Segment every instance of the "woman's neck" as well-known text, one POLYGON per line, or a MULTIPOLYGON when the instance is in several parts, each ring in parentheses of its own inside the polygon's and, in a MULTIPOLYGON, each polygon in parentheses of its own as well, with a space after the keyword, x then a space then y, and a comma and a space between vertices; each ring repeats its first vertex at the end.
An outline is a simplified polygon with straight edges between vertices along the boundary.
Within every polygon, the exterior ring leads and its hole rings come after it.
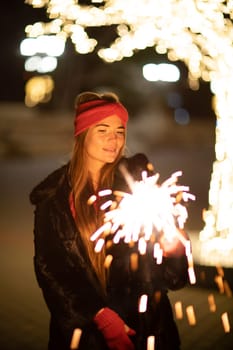
POLYGON ((91 182, 92 180, 92 185, 94 189, 95 192, 97 192, 99 185, 98 187, 99 183, 99 182, 95 180, 92 179, 91 182))
POLYGON ((89 171, 90 180, 94 189, 95 193, 98 189, 100 176, 100 171, 95 171, 97 172, 91 171, 89 171))

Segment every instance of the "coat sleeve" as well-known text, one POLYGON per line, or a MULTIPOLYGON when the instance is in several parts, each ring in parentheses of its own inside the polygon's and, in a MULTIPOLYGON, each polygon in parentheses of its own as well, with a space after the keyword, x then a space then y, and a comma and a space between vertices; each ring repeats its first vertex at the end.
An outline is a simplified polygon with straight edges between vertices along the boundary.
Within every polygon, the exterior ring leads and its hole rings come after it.
POLYGON ((163 257, 162 263, 158 264, 157 263, 153 256, 153 245, 149 243, 147 254, 143 255, 139 254, 138 267, 137 278, 144 284, 143 288, 150 290, 152 294, 158 290, 168 291, 169 290, 177 290, 183 288, 187 284, 188 280, 188 266, 187 259, 186 255, 184 255, 173 257, 163 257))
POLYGON ((74 329, 77 328, 82 328, 89 324, 98 310, 105 306, 105 297, 96 277, 91 268, 83 259, 74 239, 66 240, 62 240, 58 237, 58 233, 53 227, 60 224, 56 220, 62 221, 67 219, 53 216, 48 207, 42 203, 35 208, 34 242, 35 246, 34 264, 36 276, 43 293, 47 305, 53 317, 56 318, 59 327, 65 339, 70 340, 74 329))

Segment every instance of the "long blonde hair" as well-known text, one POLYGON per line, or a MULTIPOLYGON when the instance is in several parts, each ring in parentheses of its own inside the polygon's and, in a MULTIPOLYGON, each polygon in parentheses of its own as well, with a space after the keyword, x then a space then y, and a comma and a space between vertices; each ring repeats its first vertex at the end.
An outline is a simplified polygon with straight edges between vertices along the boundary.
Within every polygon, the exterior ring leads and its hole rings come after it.
MULTIPOLYGON (((100 210, 96 210, 93 205, 89 205, 87 202, 89 197, 94 191, 86 165, 86 161, 84 149, 84 146, 87 130, 75 137, 75 140, 69 169, 69 173, 73 195, 76 214, 76 224, 82 239, 92 266, 104 289, 106 285, 106 275, 104 265, 105 253, 103 248, 100 253, 94 252, 94 244, 89 239, 91 235, 103 222, 103 214, 100 210)), ((102 189, 111 188, 114 180, 114 171, 117 164, 124 153, 125 148, 125 144, 124 144, 118 155, 118 156, 114 162, 105 164, 101 170, 100 179, 98 186, 98 189, 102 189)), ((119 100, 117 96, 111 93, 103 94, 99 94, 89 92, 78 95, 77 104, 96 99, 104 99, 111 101, 118 102, 119 100)))

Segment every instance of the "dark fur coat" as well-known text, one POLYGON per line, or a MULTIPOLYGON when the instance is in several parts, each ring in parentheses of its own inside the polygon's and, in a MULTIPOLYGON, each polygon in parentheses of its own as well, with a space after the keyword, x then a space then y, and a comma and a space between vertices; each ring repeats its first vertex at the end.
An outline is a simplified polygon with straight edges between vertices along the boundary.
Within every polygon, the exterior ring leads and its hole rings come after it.
MULTIPOLYGON (((87 257, 84 247, 70 210, 69 201, 70 188, 67 173, 68 165, 65 165, 51 174, 33 190, 30 196, 31 203, 35 206, 34 240, 35 246, 34 264, 36 276, 51 315, 49 345, 49 350, 68 350, 74 328, 82 328, 82 334, 78 350, 107 350, 102 334, 97 329, 92 320, 97 311, 106 306, 115 310, 129 326, 136 330, 137 334, 134 338, 135 348, 139 350, 146 349, 146 337, 154 333, 156 341, 156 350, 172 350, 179 349, 179 336, 173 318, 172 309, 167 296, 167 291, 182 288, 187 282, 187 262, 186 257, 172 258, 164 258, 162 264, 158 265, 153 261, 150 254, 140 257, 139 268, 136 272, 132 272, 129 267, 129 259, 133 249, 122 243, 113 246, 110 253, 114 256, 110 269, 107 290, 107 295, 103 291, 87 257), (143 292, 149 295, 147 312, 138 314, 138 298, 143 292)), ((140 180, 141 171, 146 168, 148 160, 142 154, 123 160, 134 179, 140 180)), ((115 177, 114 189, 126 190, 126 182, 118 170, 115 177)))

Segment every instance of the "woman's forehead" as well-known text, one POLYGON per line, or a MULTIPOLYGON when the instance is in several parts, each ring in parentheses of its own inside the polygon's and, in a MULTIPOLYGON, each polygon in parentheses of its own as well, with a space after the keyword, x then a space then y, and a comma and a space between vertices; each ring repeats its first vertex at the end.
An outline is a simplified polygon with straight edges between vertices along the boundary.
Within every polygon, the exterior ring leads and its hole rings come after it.
POLYGON ((109 126, 113 125, 118 127, 119 125, 119 127, 123 125, 122 120, 121 122, 121 118, 116 115, 112 115, 107 117, 106 117, 102 119, 95 124, 95 126, 100 125, 111 125, 109 126))

